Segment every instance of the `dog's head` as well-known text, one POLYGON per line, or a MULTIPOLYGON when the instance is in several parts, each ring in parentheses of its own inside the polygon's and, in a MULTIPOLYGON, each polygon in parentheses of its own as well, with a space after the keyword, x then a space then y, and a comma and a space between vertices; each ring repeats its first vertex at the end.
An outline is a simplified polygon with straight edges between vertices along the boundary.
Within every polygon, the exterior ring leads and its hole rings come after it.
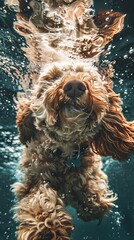
MULTIPOLYGON (((85 139, 93 136, 96 132, 98 126, 109 108, 108 95, 104 82, 98 72, 94 68, 87 72, 83 71, 83 69, 79 68, 74 72, 65 71, 64 73, 55 67, 46 74, 41 76, 38 81, 32 92, 31 102, 28 107, 36 129, 43 132, 48 135, 48 137, 58 141, 74 141, 76 137, 80 142, 80 138, 85 139)), ((26 143, 26 140, 22 141, 26 143)))
POLYGON ((99 74, 93 69, 88 72, 79 72, 72 73, 64 72, 64 74, 56 68, 54 68, 47 74, 41 77, 40 78, 33 92, 35 97, 30 106, 31 111, 33 112, 32 116, 35 118, 34 123, 36 127, 39 131, 44 131, 48 136, 56 141, 76 141, 76 138, 80 143, 81 139, 87 139, 88 137, 92 137, 96 132, 97 128, 104 116, 108 110, 109 106, 108 99, 108 95, 105 87, 101 79, 99 74))
POLYGON ((53 142, 58 142, 61 144, 74 143, 78 144, 88 141, 93 151, 105 156, 110 155, 118 159, 123 159, 127 157, 129 153, 134 147, 134 124, 126 121, 122 114, 120 105, 121 101, 118 95, 113 91, 109 85, 94 68, 87 72, 79 68, 72 72, 66 71, 62 72, 58 68, 54 68, 46 74, 40 77, 32 92, 30 99, 25 102, 20 99, 19 110, 17 117, 17 124, 19 129, 21 142, 25 144, 35 138, 37 139, 40 133, 43 134, 53 142))

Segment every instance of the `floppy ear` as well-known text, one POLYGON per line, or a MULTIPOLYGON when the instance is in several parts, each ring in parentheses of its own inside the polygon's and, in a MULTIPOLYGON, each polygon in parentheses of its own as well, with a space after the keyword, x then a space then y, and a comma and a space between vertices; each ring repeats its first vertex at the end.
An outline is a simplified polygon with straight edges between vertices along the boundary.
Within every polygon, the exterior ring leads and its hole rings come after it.
POLYGON ((28 141, 29 143, 33 137, 34 138, 37 132, 37 131, 34 125, 34 117, 32 116, 32 112, 30 108, 30 104, 26 103, 22 104, 24 105, 19 106, 19 110, 17 114, 16 121, 18 128, 20 136, 20 141, 24 144, 26 145, 28 141))
POLYGON ((104 156, 112 156, 113 158, 114 159, 123 160, 127 159, 129 155, 134 149, 134 122, 127 122, 123 115, 121 111, 120 103, 121 101, 119 97, 114 92, 114 91, 109 89, 109 95, 110 95, 109 99, 110 105, 109 110, 104 118, 103 118, 101 127, 100 131, 96 134, 95 138, 92 143, 92 145, 93 151, 97 152, 99 155, 104 156))
POLYGON ((95 23, 97 26, 99 30, 99 32, 98 33, 103 36, 104 40, 103 39, 103 44, 104 46, 109 42, 111 41, 114 35, 118 33, 123 29, 124 23, 125 14, 123 14, 119 12, 110 11, 106 10, 100 10, 96 16, 95 19, 95 23))

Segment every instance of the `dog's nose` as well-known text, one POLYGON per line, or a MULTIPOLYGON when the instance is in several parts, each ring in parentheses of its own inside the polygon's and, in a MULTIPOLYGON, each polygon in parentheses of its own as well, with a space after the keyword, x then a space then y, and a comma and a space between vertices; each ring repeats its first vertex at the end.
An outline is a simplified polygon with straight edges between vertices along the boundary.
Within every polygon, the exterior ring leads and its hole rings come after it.
POLYGON ((86 88, 85 84, 78 80, 71 80, 67 82, 63 87, 64 92, 68 97, 72 98, 76 98, 82 96, 85 92, 86 88))

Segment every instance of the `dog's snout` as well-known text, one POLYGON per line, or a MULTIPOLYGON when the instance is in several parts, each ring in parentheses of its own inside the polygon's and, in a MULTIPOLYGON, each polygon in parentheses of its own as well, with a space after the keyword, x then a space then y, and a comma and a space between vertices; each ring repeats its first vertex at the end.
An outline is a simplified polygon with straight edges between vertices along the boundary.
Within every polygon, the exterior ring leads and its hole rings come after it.
POLYGON ((81 96, 85 93, 86 89, 86 87, 84 83, 78 80, 70 80, 70 81, 66 83, 63 87, 64 92, 68 97, 72 98, 76 98, 81 96))

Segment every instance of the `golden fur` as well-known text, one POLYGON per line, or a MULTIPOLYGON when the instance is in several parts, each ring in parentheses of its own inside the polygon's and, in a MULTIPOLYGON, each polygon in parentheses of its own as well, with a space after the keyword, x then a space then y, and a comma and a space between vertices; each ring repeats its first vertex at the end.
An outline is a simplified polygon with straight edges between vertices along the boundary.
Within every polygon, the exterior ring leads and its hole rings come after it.
MULTIPOLYGON (((66 211, 64 206, 70 204, 75 207, 81 218, 86 221, 97 219, 101 220, 102 217, 109 212, 109 208, 113 205, 117 197, 109 190, 107 176, 102 170, 102 165, 101 156, 112 156, 113 158, 121 161, 127 159, 129 155, 134 148, 134 122, 128 122, 124 117, 122 113, 120 97, 113 91, 111 81, 107 75, 104 75, 105 71, 97 69, 94 64, 98 59, 97 55, 101 52, 103 47, 111 40, 114 35, 122 29, 124 16, 120 13, 101 11, 94 20, 89 14, 87 18, 87 8, 92 6, 92 1, 70 1, 68 5, 66 1, 44 1, 49 9, 49 15, 42 15, 42 5, 34 0, 29 5, 34 9, 32 14, 28 19, 20 8, 20 13, 16 15, 18 20, 13 27, 22 35, 25 36, 28 46, 25 50, 28 57, 34 64, 36 75, 33 75, 33 88, 18 100, 17 124, 21 142, 25 145, 25 149, 20 164, 23 174, 23 178, 21 182, 15 184, 14 190, 18 200, 15 210, 15 218, 19 222, 18 233, 18 240, 57 240, 70 239, 71 231, 73 227, 70 216, 66 211), (66 93, 65 88, 69 92, 68 84, 74 84, 78 83, 81 87, 77 97, 66 93), (68 21, 71 22, 74 29, 68 30, 68 21), (109 20, 108 25, 105 27, 105 17, 108 16, 109 20), (74 159, 74 163, 71 165, 67 163, 69 159, 74 159), (80 159, 79 167, 75 164, 78 158, 80 159), (54 18, 55 14, 59 14, 58 16, 59 22, 54 18), (44 22, 46 16, 48 21, 44 22), (60 23, 59 29, 57 26, 58 23, 60 23), (58 30, 60 35, 56 35, 58 30)), ((13 5, 13 1, 9 1, 9 5, 13 5)))
POLYGON ((63 204, 70 204, 76 208, 81 218, 86 221, 96 219, 100 219, 109 211, 109 207, 112 206, 115 199, 112 192, 108 190, 107 177, 101 170, 102 166, 101 159, 97 154, 104 156, 111 156, 116 159, 121 160, 127 159, 134 146, 134 123, 126 121, 121 112, 120 101, 119 97, 100 76, 97 72, 88 72, 64 73, 59 77, 59 69, 55 68, 45 76, 42 76, 31 92, 31 97, 26 101, 22 98, 19 103, 19 110, 17 116, 17 123, 20 133, 20 138, 23 144, 26 144, 26 148, 20 164, 25 176, 21 184, 16 185, 15 192, 19 199, 16 212, 16 218, 21 223, 18 232, 18 239, 45 239, 68 239, 72 228, 71 219, 64 209, 63 204), (78 79, 86 84, 86 91, 84 95, 75 101, 71 100, 64 94, 63 89, 64 84, 71 79, 78 79), (73 166, 73 167, 67 165, 67 158, 77 158, 78 151, 80 151, 80 167, 73 166), (53 75, 56 81, 53 82, 53 75), (56 70, 58 79, 56 80, 56 70))

